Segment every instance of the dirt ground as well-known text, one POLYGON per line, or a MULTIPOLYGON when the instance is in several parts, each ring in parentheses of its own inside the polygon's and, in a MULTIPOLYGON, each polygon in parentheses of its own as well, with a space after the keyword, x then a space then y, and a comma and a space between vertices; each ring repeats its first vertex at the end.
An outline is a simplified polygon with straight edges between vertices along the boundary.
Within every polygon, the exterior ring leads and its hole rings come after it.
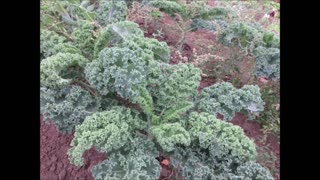
POLYGON ((40 165, 40 179, 43 180, 93 180, 93 178, 90 171, 92 167, 105 159, 106 155, 98 152, 93 148, 89 150, 84 153, 85 163, 83 167, 79 168, 73 165, 71 165, 67 156, 67 151, 70 147, 70 144, 73 138, 73 134, 67 134, 63 135, 58 132, 53 124, 45 124, 41 116, 40 118, 40 156, 41 160, 40 165))

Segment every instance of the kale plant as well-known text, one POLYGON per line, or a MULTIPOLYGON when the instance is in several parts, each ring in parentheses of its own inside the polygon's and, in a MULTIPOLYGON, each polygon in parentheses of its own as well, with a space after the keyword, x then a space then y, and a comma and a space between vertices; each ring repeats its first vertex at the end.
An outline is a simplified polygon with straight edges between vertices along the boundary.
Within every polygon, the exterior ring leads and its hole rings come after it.
POLYGON ((202 111, 210 113, 214 115, 218 115, 219 114, 223 115, 223 119, 229 121, 235 116, 235 112, 239 112, 242 110, 246 110, 251 113, 256 112, 260 112, 264 110, 264 103, 262 99, 261 100, 261 95, 260 90, 258 86, 250 85, 245 85, 240 89, 236 89, 232 84, 227 82, 217 83, 211 86, 204 88, 201 93, 196 99, 197 103, 197 108, 202 111))
POLYGON ((57 54, 49 57, 41 61, 40 68, 40 78, 41 86, 53 88, 58 88, 63 87, 70 84, 73 80, 68 78, 68 79, 64 78, 59 74, 71 67, 76 66, 82 68, 84 68, 89 61, 84 57, 83 56, 78 54, 64 53, 59 53, 57 54))
POLYGON ((280 78, 280 41, 278 37, 274 33, 267 31, 262 31, 261 28, 255 26, 255 25, 244 23, 237 23, 232 24, 222 32, 219 36, 219 42, 225 45, 230 46, 238 46, 240 47, 256 58, 256 66, 255 75, 258 77, 265 77, 270 79, 279 80, 280 78))
POLYGON ((80 50, 75 46, 71 44, 73 43, 68 42, 66 38, 57 34, 57 33, 43 29, 43 30, 40 31, 40 56, 41 56, 40 60, 42 60, 53 55, 60 53, 70 53, 79 54, 80 52, 80 50))
POLYGON ((207 113, 198 113, 194 112, 189 115, 188 121, 191 127, 190 132, 192 139, 192 144, 188 147, 178 147, 172 152, 168 154, 172 165, 184 179, 245 179, 268 179, 272 178, 267 170, 258 164, 252 161, 256 156, 255 144, 247 137, 245 135, 242 129, 229 123, 216 119, 216 117, 207 113))
POLYGON ((124 0, 99 0, 99 6, 95 11, 95 18, 101 26, 105 26, 108 24, 125 20, 125 19, 127 15, 127 6, 124 0))
POLYGON ((99 58, 95 60, 87 65, 85 70, 86 78, 91 85, 99 91, 101 95, 106 95, 110 92, 115 92, 119 94, 122 98, 126 98, 132 99, 140 94, 135 90, 137 86, 140 86, 144 84, 146 79, 146 74, 148 73, 147 68, 141 58, 136 56, 134 51, 124 48, 112 47, 114 48, 106 48, 99 53, 99 58))
POLYGON ((220 20, 227 19, 229 11, 223 8, 217 7, 212 7, 207 5, 205 1, 194 1, 190 2, 186 1, 182 1, 160 0, 151 0, 145 3, 153 7, 159 8, 160 11, 167 13, 172 16, 177 23, 177 28, 181 31, 181 35, 180 39, 177 44, 178 49, 182 50, 181 49, 184 43, 186 37, 186 33, 197 29, 205 27, 209 30, 214 30, 216 27, 209 21, 216 20, 220 20))
POLYGON ((255 49, 254 54, 256 58, 256 70, 255 72, 257 77, 266 77, 270 79, 280 80, 280 49, 278 48, 268 48, 260 46, 255 49))
POLYGON ((62 89, 53 90, 48 88, 42 87, 40 92, 41 94, 41 111, 44 117, 44 121, 53 121, 60 132, 66 133, 70 133, 74 129, 76 125, 80 125, 82 123, 86 116, 90 115, 97 111, 100 107, 100 101, 98 97, 94 97, 87 91, 78 86, 69 86, 62 89))

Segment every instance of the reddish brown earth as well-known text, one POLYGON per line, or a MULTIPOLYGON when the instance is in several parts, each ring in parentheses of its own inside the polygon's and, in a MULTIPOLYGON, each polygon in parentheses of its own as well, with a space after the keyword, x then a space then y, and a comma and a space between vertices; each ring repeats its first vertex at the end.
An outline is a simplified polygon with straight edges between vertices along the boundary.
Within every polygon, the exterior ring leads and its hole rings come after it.
POLYGON ((207 3, 207 5, 214 7, 215 5, 215 0, 209 0, 207 3))
MULTIPOLYGON (((70 144, 73 138, 73 134, 62 134, 58 132, 53 124, 44 122, 42 116, 40 118, 40 161, 40 179, 43 180, 93 180, 93 176, 91 175, 91 171, 92 167, 106 159, 106 154, 96 151, 95 148, 85 151, 83 156, 85 160, 84 166, 80 167, 77 167, 71 164, 68 158, 67 153, 68 149, 70 148, 70 144)), ((174 175, 174 172, 165 164, 161 164, 162 168, 159 180, 164 180, 174 175)))
POLYGON ((198 89, 199 93, 203 88, 210 86, 214 84, 215 82, 212 78, 208 78, 202 77, 202 79, 200 83, 200 85, 198 89))
MULTIPOLYGON (((267 164, 262 164, 268 167, 267 168, 271 169, 272 167, 273 166, 277 168, 279 171, 280 167, 280 148, 279 139, 273 135, 271 134, 267 134, 266 136, 266 140, 262 141, 263 136, 264 138, 264 134, 260 131, 261 127, 257 122, 247 120, 247 118, 243 115, 239 113, 236 113, 236 116, 232 119, 231 123, 232 123, 241 127, 249 138, 253 139, 257 147, 258 156, 262 157, 263 153, 273 153, 276 157, 276 161, 272 162, 274 163, 273 165, 271 161, 267 164)), ((280 179, 280 175, 279 172, 275 172, 277 173, 273 173, 275 179, 278 180, 280 179)))
POLYGON ((85 163, 83 167, 79 168, 75 166, 70 164, 67 155, 67 151, 70 147, 71 142, 74 134, 67 134, 63 135, 58 132, 53 124, 45 124, 40 116, 40 156, 41 160, 40 165, 40 179, 43 180, 93 180, 93 178, 90 171, 92 167, 105 159, 106 155, 102 153, 97 152, 94 148, 92 148, 84 153, 85 163))

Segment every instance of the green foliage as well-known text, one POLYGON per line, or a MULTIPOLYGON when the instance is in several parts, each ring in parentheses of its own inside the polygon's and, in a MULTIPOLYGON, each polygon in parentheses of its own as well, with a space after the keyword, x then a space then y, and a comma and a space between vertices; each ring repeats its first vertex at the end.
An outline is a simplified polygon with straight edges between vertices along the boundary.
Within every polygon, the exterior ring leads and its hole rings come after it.
POLYGON ((93 21, 94 16, 93 9, 94 11, 94 6, 95 5, 91 4, 90 0, 82 0, 80 4, 80 1, 69 1, 71 0, 67 1, 69 2, 67 6, 66 7, 65 6, 66 10, 70 16, 70 18, 74 19, 77 21, 82 20, 93 21))
POLYGON ((260 112, 264 110, 264 103, 262 99, 261 100, 261 95, 259 87, 254 85, 245 85, 240 89, 236 89, 231 83, 227 82, 223 82, 221 83, 217 83, 211 86, 204 88, 201 93, 196 99, 197 104, 197 108, 202 111, 210 113, 215 115, 222 114, 224 120, 230 120, 235 116, 235 112, 239 112, 243 109, 248 111, 251 113, 256 112, 260 112))
POLYGON ((254 160, 257 156, 254 142, 247 137, 239 126, 235 126, 230 123, 219 120, 214 116, 207 113, 201 113, 191 112, 189 119, 190 127, 191 127, 189 131, 192 137, 198 141, 201 148, 207 148, 213 143, 219 143, 220 146, 227 148, 231 155, 235 155, 240 157, 241 159, 250 160, 254 160))
POLYGON ((40 37, 40 52, 41 56, 40 60, 42 60, 53 55, 60 53, 72 53, 76 54, 80 53, 80 50, 67 41, 65 37, 61 36, 56 33, 52 31, 48 31, 48 30, 43 29, 39 32, 41 32, 40 37))
POLYGON ((163 11, 173 16, 174 15, 178 14, 185 20, 197 18, 200 18, 205 20, 214 19, 220 19, 225 18, 227 17, 229 12, 226 9, 218 7, 212 8, 214 7, 207 6, 205 2, 201 1, 194 2, 193 0, 189 5, 185 2, 177 2, 169 0, 151 0, 148 5, 156 7, 160 9, 160 11, 163 11))
POLYGON ((271 79, 279 80, 280 78, 280 49, 276 48, 268 48, 260 46, 261 47, 256 48, 254 52, 254 54, 256 58, 256 69, 255 73, 257 77, 265 77, 271 79))
POLYGON ((280 72, 280 41, 278 37, 273 33, 269 31, 264 32, 259 28, 255 27, 255 26, 243 23, 234 23, 224 30, 219 36, 219 42, 225 45, 230 46, 239 46, 250 52, 256 59, 256 66, 255 75, 258 77, 264 77, 272 79, 279 80, 280 72))
POLYGON ((102 95, 106 95, 110 92, 117 92, 121 97, 126 98, 132 99, 140 94, 133 88, 136 86, 140 86, 144 84, 146 79, 147 69, 140 57, 136 56, 135 52, 126 48, 111 47, 113 48, 106 48, 100 52, 98 59, 95 60, 88 64, 85 69, 86 78, 92 86, 98 90, 102 95))
POLYGON ((73 79, 65 79, 60 76, 60 72, 69 68, 69 67, 76 66, 81 67, 83 68, 88 62, 88 60, 82 56, 78 54, 64 53, 59 53, 57 54, 49 57, 41 61, 40 68, 40 78, 41 86, 44 86, 54 88, 63 87, 71 83, 73 79))
POLYGON ((184 11, 182 14, 182 15, 186 20, 189 19, 200 18, 204 20, 223 19, 227 18, 229 13, 229 12, 227 9, 219 7, 213 7, 206 5, 207 4, 203 1, 198 1, 196 2, 192 1, 189 5, 184 7, 184 11))
POLYGON ((239 46, 242 48, 247 49, 251 51, 256 47, 260 45, 263 45, 263 34, 261 29, 251 24, 239 22, 238 22, 230 24, 225 30, 221 32, 221 33, 218 38, 218 41, 223 44, 229 46, 239 46))
POLYGON ((53 27, 57 30, 61 31, 65 31, 66 29, 70 29, 70 26, 63 21, 61 17, 63 15, 65 16, 69 16, 69 14, 67 15, 67 11, 65 10, 64 6, 70 4, 66 1, 57 1, 45 0, 41 0, 40 3, 41 4, 40 8, 40 12, 41 16, 40 15, 41 28, 46 28, 48 29, 53 27))
POLYGON ((100 99, 93 96, 87 91, 78 86, 69 86, 62 89, 57 90, 55 89, 51 89, 43 87, 40 89, 40 93, 41 111, 44 117, 44 121, 53 121, 57 129, 58 130, 63 133, 69 133, 74 130, 75 126, 82 123, 86 116, 90 115, 96 111, 100 108, 100 99))
POLYGON ((160 145, 164 151, 169 152, 174 150, 176 146, 176 145, 180 145, 189 146, 191 142, 191 139, 189 133, 178 123, 169 123, 165 124, 162 124, 151 128, 151 133, 156 139, 156 140, 160 145))
POLYGON ((236 177, 245 180, 255 179, 260 180, 273 180, 273 178, 268 170, 267 170, 259 164, 254 162, 246 162, 237 168, 236 172, 239 177, 236 177))
POLYGON ((67 34, 72 32, 73 26, 77 25, 77 22, 81 20, 93 21, 94 15, 92 11, 95 6, 91 5, 89 0, 85 0, 80 3, 80 1, 64 0, 57 1, 47 0, 40 0, 41 6, 40 7, 41 18, 40 16, 41 24, 41 28, 46 28, 58 32, 62 32, 67 34))
POLYGON ((116 106, 107 111, 97 112, 90 116, 88 116, 82 124, 76 127, 74 138, 71 143, 71 147, 68 152, 69 158, 71 163, 78 166, 84 165, 83 164, 82 154, 93 146, 95 146, 98 151, 105 152, 111 152, 117 150, 121 148, 128 143, 132 133, 136 129, 140 129, 144 127, 144 123, 139 118, 136 112, 129 109, 118 106, 116 106))
POLYGON ((116 46, 120 44, 124 41, 135 35, 139 37, 143 37, 144 34, 142 30, 140 30, 138 24, 128 21, 119 21, 121 22, 114 23, 107 26, 100 32, 95 44, 94 51, 94 57, 98 57, 100 51, 104 49, 105 47, 116 46))
POLYGON ((279 137, 280 135, 280 93, 279 82, 276 83, 278 84, 274 84, 270 86, 264 87, 261 89, 262 99, 266 102, 265 109, 260 115, 260 116, 254 118, 263 126, 264 135, 270 132, 274 134, 275 136, 279 137))
POLYGON ((91 58, 93 54, 94 46, 95 41, 94 40, 93 34, 94 30, 94 24, 88 21, 83 21, 81 22, 80 22, 78 27, 73 31, 72 35, 74 38, 75 39, 74 44, 77 48, 81 50, 82 54, 86 57, 91 58))
POLYGON ((280 40, 274 33, 269 31, 265 31, 263 35, 263 42, 265 43, 265 47, 272 48, 280 48, 280 40))
POLYGON ((168 154, 170 157, 170 161, 172 165, 184 179, 240 179, 253 179, 256 177, 266 177, 270 178, 270 174, 268 170, 251 161, 256 159, 256 155, 255 145, 252 140, 245 136, 243 130, 239 127, 217 119, 213 116, 207 113, 200 113, 192 112, 189 117, 188 121, 191 128, 189 131, 192 138, 192 142, 190 146, 186 147, 176 147, 174 151, 168 154), (243 170, 248 168, 248 171, 243 170))
POLYGON ((108 159, 95 166, 91 171, 95 180, 103 180, 105 179, 116 180, 120 179, 125 180, 147 180, 156 179, 159 177, 161 168, 158 161, 155 158, 159 153, 151 140, 139 137, 136 137, 132 139, 131 138, 130 142, 117 153, 112 153, 108 158, 108 159))
POLYGON ((111 23, 122 21, 123 21, 126 19, 128 8, 127 10, 127 6, 125 2, 121 0, 111 1, 113 0, 99 0, 99 6, 95 11, 95 18, 101 26, 105 26, 111 23))
POLYGON ((191 98, 193 95, 197 94, 197 89, 199 86, 201 77, 200 76, 200 69, 196 68, 191 64, 182 64, 174 65, 160 64, 160 67, 152 69, 149 76, 148 81, 148 89, 153 99, 155 110, 155 114, 161 116, 163 115, 162 122, 164 122, 180 117, 179 113, 183 113, 192 107, 193 104, 191 98))
POLYGON ((195 180, 206 179, 239 179, 244 180, 255 179, 259 179, 261 180, 266 179, 268 180, 273 179, 268 170, 257 163, 251 161, 247 161, 239 160, 238 156, 233 156, 229 154, 227 149, 217 144, 212 144, 209 149, 202 149, 195 145, 185 148, 177 147, 174 152, 170 156, 170 161, 172 165, 183 178, 183 179, 190 180, 197 179, 195 180))
POLYGON ((182 8, 180 4, 176 2, 168 0, 153 0, 148 3, 148 4, 155 7, 159 8, 160 10, 165 12, 171 15, 174 15, 176 13, 180 13, 182 10, 182 8))
POLYGON ((214 174, 215 170, 211 167, 210 166, 210 162, 209 164, 208 159, 209 157, 205 154, 207 153, 201 153, 198 147, 197 151, 193 148, 185 148, 177 147, 174 152, 170 155, 170 161, 173 167, 178 170, 178 172, 184 179, 189 180, 196 179, 194 180, 207 179, 214 179, 215 175, 214 174))
MULTIPOLYGON (((133 36, 128 40, 126 41, 121 44, 121 47, 127 47, 136 52, 141 56, 153 56, 152 58, 157 61, 160 62, 169 63, 170 55, 170 51, 168 46, 165 42, 161 42, 155 39, 148 38, 139 36, 133 36)), ((150 59, 149 57, 145 59, 150 59)))
POLYGON ((227 27, 228 25, 225 21, 221 20, 214 20, 212 21, 200 19, 196 18, 198 19, 193 19, 191 25, 192 29, 196 30, 199 29, 203 29, 208 30, 213 32, 217 32, 219 29, 223 29, 227 27))
MULTIPOLYGON (((206 8, 205 15, 208 17, 210 17, 210 19, 214 19, 221 20, 228 18, 230 12, 231 11, 225 8, 219 7, 212 7, 214 8, 204 5, 202 5, 206 8)), ((204 19, 207 19, 202 15, 201 17, 204 19)))

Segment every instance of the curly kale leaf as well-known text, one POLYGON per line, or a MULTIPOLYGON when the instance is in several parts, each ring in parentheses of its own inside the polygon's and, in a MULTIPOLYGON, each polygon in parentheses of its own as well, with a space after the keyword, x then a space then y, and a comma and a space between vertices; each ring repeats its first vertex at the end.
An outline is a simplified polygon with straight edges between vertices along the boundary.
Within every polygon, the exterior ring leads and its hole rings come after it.
POLYGON ((264 179, 269 180, 273 179, 268 170, 257 163, 250 161, 239 161, 234 157, 229 155, 227 150, 215 145, 208 150, 199 148, 199 146, 185 147, 186 148, 177 147, 174 152, 170 156, 170 161, 174 168, 185 180, 220 179, 233 179, 246 180, 257 179, 262 180, 264 179))
POLYGON ((197 96, 196 101, 198 109, 205 112, 211 113, 215 115, 221 114, 225 120, 231 120, 234 116, 236 112, 240 112, 242 109, 247 110, 250 112, 260 112, 264 110, 264 103, 261 97, 260 90, 258 86, 250 85, 246 85, 240 89, 236 89, 231 83, 227 82, 221 82, 223 83, 218 83, 208 87, 204 88, 201 94, 197 96))
POLYGON ((127 21, 121 21, 111 24, 110 24, 106 27, 100 32, 95 44, 94 51, 94 57, 98 57, 100 51, 107 47, 111 47, 116 46, 120 44, 124 41, 128 39, 132 36, 137 36, 143 38, 144 34, 142 30, 140 28, 139 30, 139 25, 133 22, 127 21))
POLYGON ((128 9, 126 4, 125 1, 119 0, 114 1, 108 0, 109 1, 103 0, 99 0, 99 6, 95 11, 95 18, 101 26, 105 26, 111 23, 122 21, 124 21, 126 18, 128 9))
POLYGON ((240 23, 237 22, 230 25, 219 35, 218 40, 221 43, 228 46, 239 46, 246 49, 252 50, 256 47, 264 44, 262 38, 263 40, 263 31, 255 26, 254 25, 240 22, 240 23))
POLYGON ((117 92, 121 97, 126 98, 133 99, 139 95, 139 92, 135 91, 135 87, 145 84, 145 81, 148 70, 144 63, 140 57, 136 56, 135 52, 126 48, 122 48, 115 47, 111 48, 106 48, 99 53, 99 58, 93 61, 86 66, 85 71, 86 78, 92 86, 96 88, 102 95, 106 95, 110 92, 117 92))
POLYGON ((240 89, 238 89, 236 93, 239 98, 238 99, 242 108, 249 111, 250 112, 260 112, 264 110, 264 106, 265 104, 261 97, 260 88, 256 85, 245 85, 240 89))
POLYGON ((72 45, 71 43, 67 41, 65 37, 61 36, 56 33, 55 32, 43 29, 41 29, 40 38, 40 46, 41 60, 42 60, 53 55, 60 53, 69 53, 78 54, 81 52, 80 51, 77 47, 72 45))
POLYGON ((184 113, 193 106, 191 99, 191 97, 197 94, 197 89, 199 85, 201 77, 200 76, 200 69, 196 68, 190 64, 183 64, 173 65, 163 64, 159 64, 159 66, 150 70, 150 74, 148 80, 148 89, 153 98, 154 105, 155 109, 155 114, 162 117, 162 121, 168 121, 178 117, 180 113, 184 113))
POLYGON ((148 5, 159 8, 161 10, 159 11, 164 11, 172 16, 176 14, 179 14, 185 20, 197 18, 200 18, 205 20, 226 18, 229 12, 229 11, 224 8, 219 8, 215 7, 215 8, 208 6, 205 2, 201 1, 194 2, 193 0, 190 4, 188 4, 182 1, 178 2, 177 2, 170 0, 151 0, 148 4, 148 5))
POLYGON ((81 50, 82 54, 86 57, 91 58, 93 54, 94 46, 95 41, 93 36, 94 26, 91 22, 87 21, 81 21, 80 23, 79 21, 79 26, 73 30, 72 36, 75 38, 74 44, 77 48, 81 50))
POLYGON ((92 171, 93 177, 97 180, 101 180, 108 179, 116 180, 120 179, 125 180, 146 180, 157 179, 160 174, 161 167, 155 157, 158 156, 159 153, 155 147, 154 143, 151 140, 139 137, 134 137, 136 138, 131 139, 129 143, 122 149, 118 152, 111 154, 108 159, 93 167, 92 171))
POLYGON ((211 166, 210 168, 210 164, 207 160, 211 157, 205 155, 205 153, 202 153, 196 149, 188 148, 176 147, 174 151, 170 156, 170 161, 175 170, 184 178, 182 179, 191 180, 210 179, 214 179, 215 175, 215 171, 211 166))
POLYGON ((60 72, 64 70, 67 70, 69 67, 76 66, 83 68, 89 61, 84 57, 83 56, 78 54, 64 53, 59 53, 57 54, 49 57, 43 60, 40 65, 40 77, 41 85, 44 86, 52 88, 59 88, 64 87, 71 83, 72 79, 65 79, 60 76, 60 72))
POLYGON ((161 42, 155 39, 137 36, 132 36, 126 41, 121 44, 121 47, 127 47, 131 49, 131 50, 138 51, 141 56, 146 56, 151 55, 155 61, 161 62, 168 63, 170 58, 170 50, 168 46, 165 42, 161 42))
POLYGON ((109 153, 117 150, 121 148, 127 144, 132 133, 135 129, 141 129, 145 128, 145 123, 138 117, 137 113, 127 108, 116 106, 107 111, 97 112, 87 117, 81 125, 77 126, 75 131, 74 138, 71 143, 71 147, 68 151, 69 158, 71 163, 78 166, 84 165, 83 164, 82 154, 87 150, 94 146, 100 151, 109 153))
POLYGON ((229 13, 229 10, 219 7, 212 7, 207 5, 206 2, 200 1, 195 2, 193 1, 186 7, 187 9, 186 11, 184 7, 184 10, 180 13, 186 18, 183 18, 187 20, 189 18, 191 19, 200 18, 204 20, 208 20, 219 19, 227 18, 229 13))
POLYGON ((176 13, 181 13, 183 9, 183 7, 178 3, 173 1, 167 0, 150 0, 152 1, 148 2, 148 5, 159 8, 160 10, 165 12, 171 15, 174 15, 176 13))
POLYGON ((94 4, 91 3, 90 0, 84 0, 76 2, 75 1, 71 2, 70 0, 67 2, 69 2, 67 6, 66 5, 66 10, 70 16, 71 19, 75 19, 77 22, 82 20, 86 20, 91 21, 93 20, 94 16, 95 15, 93 11, 94 9, 94 4))
POLYGON ((242 159, 253 160, 256 158, 256 150, 254 142, 247 137, 244 133, 241 127, 233 125, 230 123, 219 120, 214 116, 207 113, 200 113, 192 112, 189 117, 189 121, 191 129, 189 131, 194 140, 195 139, 198 140, 201 148, 207 148, 214 142, 218 143, 228 149, 233 154, 241 157, 242 159))
POLYGON ((260 164, 253 162, 249 161, 251 162, 247 162, 238 167, 236 171, 237 177, 238 178, 242 180, 249 180, 253 179, 260 180, 273 180, 273 178, 269 171, 265 168, 260 165, 260 164))
POLYGON ((40 92, 41 111, 43 114, 45 121, 53 121, 59 131, 63 133, 70 133, 75 127, 77 125, 81 124, 85 118, 85 117, 90 115, 96 111, 100 108, 100 98, 94 97, 87 91, 78 86, 70 86, 58 90, 54 89, 50 89, 43 87, 40 90, 41 94, 40 92))
POLYGON ((265 31, 267 32, 264 32, 263 37, 263 42, 265 43, 265 47, 272 48, 280 48, 280 41, 279 37, 276 36, 275 33, 269 31, 265 31))
POLYGON ((150 131, 152 135, 156 138, 156 140, 160 145, 164 151, 169 152, 174 150, 177 144, 178 145, 182 145, 186 146, 190 145, 191 141, 191 139, 189 133, 178 123, 165 123, 167 124, 163 124, 156 126, 152 127, 150 131))
POLYGON ((203 29, 214 32, 218 31, 220 29, 224 29, 228 27, 228 25, 225 21, 221 20, 213 20, 211 21, 197 18, 192 20, 191 27, 194 29, 192 30, 203 29))
POLYGON ((254 54, 256 58, 256 69, 255 73, 257 77, 266 77, 268 78, 277 80, 280 79, 280 49, 276 48, 267 48, 260 46, 254 50, 254 54))

